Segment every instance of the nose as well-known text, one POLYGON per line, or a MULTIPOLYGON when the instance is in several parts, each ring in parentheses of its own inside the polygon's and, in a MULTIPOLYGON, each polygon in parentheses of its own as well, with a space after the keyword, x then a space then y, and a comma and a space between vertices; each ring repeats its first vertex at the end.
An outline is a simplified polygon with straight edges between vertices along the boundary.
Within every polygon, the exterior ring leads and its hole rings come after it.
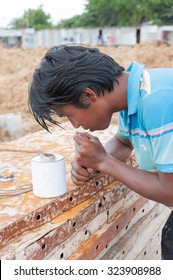
POLYGON ((79 128, 81 126, 76 122, 78 121, 73 120, 75 119, 68 118, 70 122, 75 129, 79 128))

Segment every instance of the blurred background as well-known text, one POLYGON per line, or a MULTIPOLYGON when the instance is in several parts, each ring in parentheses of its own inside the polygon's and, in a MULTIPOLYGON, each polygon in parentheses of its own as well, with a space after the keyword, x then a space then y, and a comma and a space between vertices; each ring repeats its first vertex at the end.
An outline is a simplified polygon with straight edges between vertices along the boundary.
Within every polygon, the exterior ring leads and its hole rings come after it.
MULTIPOLYGON (((82 44, 88 46, 96 46, 103 52, 113 57, 117 62, 126 68, 134 59, 148 67, 173 67, 173 0, 108 0, 34 0, 35 1, 28 0, 24 1, 20 0, 6 0, 0 10, 0 141, 10 141, 28 133, 32 133, 41 129, 30 114, 27 107, 28 87, 34 69, 47 50, 49 48, 59 44, 82 44)), ((117 123, 117 116, 115 116, 112 121, 117 123)))

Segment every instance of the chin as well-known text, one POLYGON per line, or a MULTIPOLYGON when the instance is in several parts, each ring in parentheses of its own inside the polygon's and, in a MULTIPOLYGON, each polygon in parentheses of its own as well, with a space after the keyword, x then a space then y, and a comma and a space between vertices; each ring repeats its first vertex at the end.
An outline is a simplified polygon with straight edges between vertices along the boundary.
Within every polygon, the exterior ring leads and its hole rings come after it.
POLYGON ((109 126, 110 125, 106 125, 104 126, 95 128, 91 128, 89 129, 91 132, 104 130, 108 128, 109 126))
POLYGON ((103 123, 98 123, 100 124, 93 126, 95 127, 90 127, 89 129, 91 132, 104 130, 108 128, 110 124, 110 122, 107 122, 103 123))
POLYGON ((111 123, 106 123, 106 124, 102 126, 99 130, 104 130, 108 128, 110 124, 111 123))

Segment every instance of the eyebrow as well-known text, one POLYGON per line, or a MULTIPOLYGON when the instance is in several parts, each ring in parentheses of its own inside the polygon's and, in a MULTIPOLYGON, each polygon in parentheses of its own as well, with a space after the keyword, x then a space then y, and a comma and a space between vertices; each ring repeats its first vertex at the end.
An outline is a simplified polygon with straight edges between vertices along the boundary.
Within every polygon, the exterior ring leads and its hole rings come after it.
POLYGON ((60 108, 56 107, 55 108, 54 110, 59 117, 71 117, 71 115, 67 113, 66 113, 59 107, 60 108))
POLYGON ((59 117, 71 117, 71 115, 67 114, 63 113, 65 112, 61 112, 57 115, 59 115, 59 117))

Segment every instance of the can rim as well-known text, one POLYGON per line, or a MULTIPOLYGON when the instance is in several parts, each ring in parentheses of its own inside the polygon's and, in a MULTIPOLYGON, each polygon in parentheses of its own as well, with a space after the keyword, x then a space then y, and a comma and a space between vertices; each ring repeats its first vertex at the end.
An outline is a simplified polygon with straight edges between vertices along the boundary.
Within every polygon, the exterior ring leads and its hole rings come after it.
POLYGON ((47 153, 43 153, 38 155, 33 158, 32 159, 33 162, 44 163, 48 163, 60 161, 64 159, 64 156, 59 154, 50 153, 46 152, 47 153))

